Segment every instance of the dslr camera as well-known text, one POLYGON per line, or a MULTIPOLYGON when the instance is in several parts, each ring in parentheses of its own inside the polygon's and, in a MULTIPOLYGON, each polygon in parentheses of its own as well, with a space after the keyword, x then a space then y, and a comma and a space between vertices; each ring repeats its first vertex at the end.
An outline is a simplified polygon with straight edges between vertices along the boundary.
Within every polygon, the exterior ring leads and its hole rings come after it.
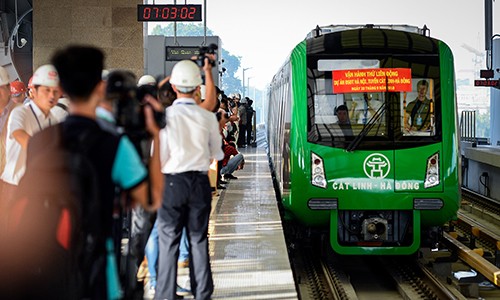
MULTIPOLYGON (((219 49, 217 45, 212 43, 207 46, 203 46, 199 48, 199 53, 197 57, 195 62, 197 63, 199 67, 203 67, 205 58, 208 58, 204 55, 209 54, 215 54, 215 50, 219 49)), ((211 59, 209 59, 209 62, 212 66, 213 68, 215 65, 215 61, 211 59)))
POLYGON ((222 119, 223 115, 225 119, 229 119, 230 116, 228 112, 221 113, 223 112, 219 111, 217 112, 216 113, 217 122, 218 121, 219 121, 222 119))
MULTIPOLYGON (((145 105, 151 105, 142 99, 148 94, 156 98, 158 97, 158 90, 156 86, 144 85, 137 87, 135 75, 132 72, 124 70, 117 70, 111 72, 108 76, 107 81, 106 94, 106 98, 113 101, 116 123, 118 127, 122 129, 129 137, 133 143, 138 143, 150 137, 146 129, 144 110, 145 105)), ((165 114, 164 109, 160 112, 153 110, 154 114, 154 118, 159 128, 164 128, 166 124, 165 114)))

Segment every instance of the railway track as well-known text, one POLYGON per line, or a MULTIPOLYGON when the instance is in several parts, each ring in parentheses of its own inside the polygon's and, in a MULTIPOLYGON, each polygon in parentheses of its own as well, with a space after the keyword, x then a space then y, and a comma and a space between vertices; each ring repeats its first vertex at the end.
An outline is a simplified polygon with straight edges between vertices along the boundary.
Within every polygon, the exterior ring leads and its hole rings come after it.
MULTIPOLYGON (((498 290, 500 285, 500 202, 494 199, 488 198, 469 190, 462 188, 462 201, 457 220, 450 223, 449 233, 444 233, 444 242, 456 258, 458 258, 473 271, 479 273, 476 281, 487 280, 498 290)), ((500 298, 500 291, 497 296, 500 298)), ((471 284, 477 284, 477 282, 471 284)))
POLYGON ((436 251, 421 249, 418 256, 396 257, 353 256, 341 256, 334 254, 325 239, 308 235, 297 237, 291 251, 292 265, 295 275, 300 299, 306 300, 313 299, 467 299, 475 298, 486 299, 500 299, 500 271, 498 267, 500 258, 500 232, 499 227, 500 203, 489 201, 480 195, 465 190, 457 220, 449 224, 449 233, 443 233, 443 249, 436 251), (455 278, 456 273, 474 271, 480 274, 475 278, 455 278), (480 284, 493 283, 485 287, 480 284))
POLYGON ((333 253, 320 243, 316 243, 311 239, 308 243, 293 251, 292 260, 299 294, 301 300, 318 299, 382 299, 386 300, 393 299, 466 299, 452 286, 445 283, 435 275, 432 271, 417 260, 416 256, 406 257, 347 256, 340 256, 333 253))

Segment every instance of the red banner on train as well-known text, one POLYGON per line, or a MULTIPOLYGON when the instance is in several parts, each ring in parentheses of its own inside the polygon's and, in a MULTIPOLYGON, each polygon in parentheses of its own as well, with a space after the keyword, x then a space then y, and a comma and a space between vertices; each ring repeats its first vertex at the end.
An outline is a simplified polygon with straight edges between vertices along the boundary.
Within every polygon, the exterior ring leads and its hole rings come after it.
POLYGON ((408 92, 412 90, 411 81, 411 69, 407 68, 378 68, 374 69, 362 69, 336 70, 332 71, 333 93, 351 93, 374 92, 408 92))

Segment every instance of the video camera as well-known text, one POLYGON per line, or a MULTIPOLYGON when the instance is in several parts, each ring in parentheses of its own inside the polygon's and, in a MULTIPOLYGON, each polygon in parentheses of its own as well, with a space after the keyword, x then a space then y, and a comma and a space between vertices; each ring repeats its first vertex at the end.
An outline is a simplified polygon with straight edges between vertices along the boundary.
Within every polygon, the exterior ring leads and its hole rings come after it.
MULTIPOLYGON (((203 67, 204 65, 204 61, 206 57, 205 55, 208 54, 215 54, 215 50, 219 49, 217 45, 212 43, 207 46, 203 46, 199 48, 199 52, 198 57, 197 57, 195 62, 199 65, 197 66, 203 67)), ((209 60, 210 64, 214 67, 215 65, 215 61, 210 59, 209 60)))
POLYGON ((216 115, 217 121, 220 121, 224 115, 225 120, 226 119, 229 119, 230 116, 228 112, 224 112, 224 114, 221 113, 223 112, 219 111, 215 113, 217 114, 216 115))
MULTIPOLYGON (((151 105, 143 100, 145 96, 149 94, 155 98, 158 98, 158 90, 156 86, 148 85, 144 85, 137 87, 135 75, 132 72, 124 70, 117 70, 112 72, 108 75, 106 91, 106 98, 113 101, 116 123, 118 127, 123 128, 123 131, 128 135, 132 142, 137 143, 150 137, 146 129, 144 110, 145 105, 151 105)), ((165 113, 163 109, 161 112, 154 110, 154 118, 159 128, 164 128, 166 125, 165 113)))

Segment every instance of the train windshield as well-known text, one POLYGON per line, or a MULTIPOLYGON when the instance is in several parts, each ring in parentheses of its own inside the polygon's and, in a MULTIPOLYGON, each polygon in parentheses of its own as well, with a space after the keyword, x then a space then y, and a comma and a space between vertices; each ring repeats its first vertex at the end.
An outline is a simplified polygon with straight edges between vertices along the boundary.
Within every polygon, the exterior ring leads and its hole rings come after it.
POLYGON ((440 141, 439 109, 440 98, 437 87, 439 80, 439 68, 432 66, 432 59, 407 58, 403 59, 392 56, 383 58, 349 59, 340 59, 308 58, 308 108, 309 112, 308 129, 309 142, 352 150, 359 149, 405 148, 426 143, 434 143, 440 141))

